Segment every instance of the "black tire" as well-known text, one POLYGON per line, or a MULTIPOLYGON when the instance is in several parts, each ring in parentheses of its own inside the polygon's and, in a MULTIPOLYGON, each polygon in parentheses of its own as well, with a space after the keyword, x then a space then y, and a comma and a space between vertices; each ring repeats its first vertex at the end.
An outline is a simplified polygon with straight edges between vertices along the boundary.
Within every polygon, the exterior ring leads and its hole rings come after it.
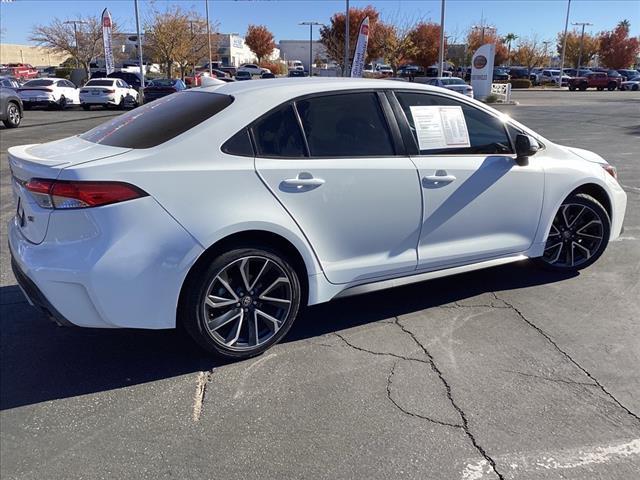
POLYGON ((22 116, 19 105, 15 101, 11 101, 7 103, 7 108, 6 115, 7 119, 2 122, 6 128, 17 128, 21 122, 22 116))
MULTIPOLYGON (((184 328, 195 341, 208 352, 216 356, 229 360, 239 360, 253 357, 261 354, 284 337, 290 329, 300 310, 302 298, 302 290, 297 271, 293 268, 287 257, 275 249, 265 245, 248 245, 225 252, 208 263, 201 264, 190 274, 184 287, 178 315, 179 326, 184 328), (252 347, 243 347, 242 351, 232 347, 226 347, 210 333, 205 321, 205 300, 217 276, 231 265, 247 257, 262 259, 267 259, 275 264, 288 278, 289 290, 291 297, 288 310, 279 327, 267 340, 252 347)), ((239 304, 228 307, 232 310, 248 310, 243 308, 237 308, 239 304)), ((249 338, 249 323, 245 322, 245 329, 249 338)), ((260 304, 255 307, 249 305, 249 309, 259 308, 260 304)))
POLYGON ((575 91, 576 89, 577 88, 573 85, 569 85, 569 90, 571 91, 575 91))
POLYGON ((640 87, 636 84, 634 84, 631 88, 631 90, 636 91, 638 91, 640 87))
POLYGON ((118 109, 120 110, 124 110, 125 108, 125 99, 124 97, 120 97, 120 100, 117 106, 118 109))
POLYGON ((609 83, 607 88, 609 92, 610 91, 614 91, 617 87, 617 84, 614 82, 610 82, 612 83, 609 83))
POLYGON ((90 105, 84 105, 83 103, 82 108, 83 110, 88 111, 92 108, 91 107, 90 105))
POLYGON ((57 107, 59 110, 63 110, 65 109, 67 105, 67 101, 65 97, 63 96, 62 95, 60 99, 58 102, 57 107))
POLYGON ((588 87, 588 85, 586 84, 582 84, 578 87, 580 91, 586 91, 588 87))
MULTIPOLYGON (((552 229, 559 233, 555 234, 549 233, 543 256, 535 259, 536 263, 544 269, 560 272, 571 272, 586 268, 598 260, 607 247, 611 228, 611 221, 605 208, 594 198, 586 194, 580 193, 571 196, 564 200, 554 219, 552 229), (561 224, 561 210, 565 205, 569 205, 573 208, 581 206, 587 207, 589 216, 593 213, 593 219, 600 221, 601 227, 596 223, 587 228, 597 229, 598 235, 602 237, 596 245, 595 240, 590 240, 593 244, 584 243, 579 249, 590 250, 590 254, 582 261, 574 265, 567 265, 566 262, 562 263, 558 257, 554 263, 552 258, 557 251, 551 246, 560 242, 571 242, 572 251, 575 237, 580 242, 585 238, 579 239, 580 235, 573 235, 576 229, 566 229, 562 232, 555 226, 561 224), (553 240, 551 235, 559 237, 553 240), (567 238, 569 230, 571 236, 567 238)), ((586 241, 594 233, 593 229, 586 236, 586 241)), ((560 256, 565 245, 560 244, 560 256)), ((579 227, 578 231, 584 231, 585 227, 579 227)), ((573 219, 574 225, 580 215, 573 219)), ((565 249, 565 261, 568 253, 565 249)), ((570 259, 573 263, 573 253, 570 259)))

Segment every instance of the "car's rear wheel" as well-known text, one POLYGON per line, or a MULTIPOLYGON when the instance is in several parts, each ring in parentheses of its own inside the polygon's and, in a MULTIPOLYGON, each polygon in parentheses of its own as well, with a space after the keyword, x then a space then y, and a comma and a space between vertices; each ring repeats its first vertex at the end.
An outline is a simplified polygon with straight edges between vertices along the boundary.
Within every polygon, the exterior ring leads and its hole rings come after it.
POLYGON ((208 265, 193 273, 186 286, 185 295, 180 314, 182 323, 191 336, 204 348, 215 355, 229 359, 243 359, 259 355, 281 339, 288 332, 299 311, 302 297, 298 275, 285 256, 268 247, 237 248, 220 255, 208 265))
POLYGON ((10 128, 15 128, 19 126, 21 122, 22 117, 19 106, 16 102, 12 101, 8 102, 6 114, 6 120, 3 121, 5 127, 10 128))
POLYGON ((592 264, 599 258, 606 248, 610 234, 610 218, 603 206, 594 198, 585 194, 577 194, 569 197, 563 202, 554 218, 546 244, 543 256, 537 259, 538 263, 546 268, 558 271, 571 271, 585 268, 592 264))
POLYGON ((617 84, 615 82, 612 82, 608 85, 607 89, 610 91, 612 91, 616 89, 617 88, 617 84))

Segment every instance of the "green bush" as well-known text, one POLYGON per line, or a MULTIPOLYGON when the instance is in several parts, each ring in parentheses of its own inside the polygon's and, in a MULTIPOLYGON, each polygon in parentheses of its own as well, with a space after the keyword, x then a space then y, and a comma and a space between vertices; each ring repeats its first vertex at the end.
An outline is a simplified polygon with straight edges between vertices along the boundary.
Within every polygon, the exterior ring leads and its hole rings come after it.
POLYGON ((55 77, 69 79, 71 73, 73 69, 71 68, 56 68, 55 71, 55 77))
POLYGON ((498 96, 495 94, 492 93, 485 97, 484 102, 489 104, 494 103, 496 103, 498 100, 498 96))
POLYGON ((511 78, 510 83, 513 89, 518 89, 531 88, 532 84, 530 80, 528 79, 512 79, 511 78))

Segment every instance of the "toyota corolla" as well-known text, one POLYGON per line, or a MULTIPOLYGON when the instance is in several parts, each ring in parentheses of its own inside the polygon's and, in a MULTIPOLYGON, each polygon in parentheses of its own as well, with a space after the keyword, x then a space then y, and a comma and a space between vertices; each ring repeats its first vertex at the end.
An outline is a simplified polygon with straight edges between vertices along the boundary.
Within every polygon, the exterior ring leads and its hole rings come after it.
POLYGON ((88 327, 172 328, 181 324, 207 351, 229 358, 246 358, 264 352, 287 333, 303 305, 313 305, 336 298, 528 259, 555 271, 571 271, 587 267, 598 259, 610 241, 620 236, 627 198, 617 181, 615 168, 593 152, 554 144, 523 125, 473 99, 436 87, 380 80, 304 79, 236 83, 175 93, 113 119, 81 135, 52 142, 8 149, 17 212, 9 227, 9 240, 15 277, 31 301, 61 324, 88 327))

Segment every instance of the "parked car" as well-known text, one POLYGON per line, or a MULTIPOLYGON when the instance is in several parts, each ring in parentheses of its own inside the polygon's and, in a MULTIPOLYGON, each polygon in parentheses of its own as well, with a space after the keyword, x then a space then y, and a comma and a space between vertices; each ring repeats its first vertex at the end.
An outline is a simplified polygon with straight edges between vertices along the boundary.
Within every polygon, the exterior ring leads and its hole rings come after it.
POLYGON ((80 104, 79 91, 73 83, 68 80, 60 78, 46 78, 31 80, 23 84, 18 91, 18 93, 23 103, 25 111, 37 106, 54 107, 59 109, 63 109, 71 105, 76 105, 80 104))
MULTIPOLYGON (((555 84, 557 85, 560 74, 560 69, 544 69, 538 74, 534 83, 537 85, 555 84)), ((566 86, 572 77, 566 75, 562 75, 561 82, 561 86, 566 86)))
POLYGON ((414 77, 424 75, 424 69, 421 67, 413 65, 404 65, 399 68, 397 73, 401 77, 414 77))
POLYGON ((80 104, 84 110, 90 110, 91 106, 116 107, 122 109, 128 104, 134 107, 138 106, 138 91, 119 78, 90 79, 80 90, 80 104))
POLYGON ((510 67, 507 72, 509 75, 511 79, 529 79, 530 77, 530 73, 528 68, 524 67, 510 67))
POLYGON ((619 69, 616 71, 626 78, 626 81, 632 80, 631 79, 640 75, 640 71, 631 69, 619 69))
POLYGON ((6 128, 15 128, 19 126, 22 120, 23 114, 23 105, 21 100, 14 88, 5 87, 3 83, 0 87, 0 121, 2 121, 6 128))
POLYGON ((106 71, 99 70, 92 73, 90 79, 99 78, 118 78, 125 81, 129 85, 137 90, 141 89, 142 83, 142 79, 139 73, 137 72, 115 71, 106 76, 106 71))
POLYGON ((244 64, 239 68, 238 68, 236 73, 242 72, 240 71, 251 73, 249 74, 254 75, 258 76, 263 74, 264 73, 270 73, 272 72, 268 69, 259 67, 258 65, 254 64, 244 64))
POLYGON ((176 79, 163 78, 159 79, 155 79, 147 83, 144 89, 144 101, 149 102, 186 89, 187 87, 181 79, 176 79))
POLYGON ((226 73, 231 77, 235 77, 237 71, 236 67, 228 66, 222 66, 218 69, 226 73))
POLYGON ((0 86, 11 89, 15 90, 19 89, 21 85, 20 84, 17 78, 9 76, 0 76, 0 86))
POLYGON ((433 78, 427 77, 417 77, 413 82, 422 83, 438 87, 445 88, 470 97, 473 98, 473 88, 462 79, 457 77, 437 77, 433 78))
POLYGON ((617 181, 615 168, 594 152, 556 144, 480 102, 441 89, 409 82, 319 78, 261 82, 260 88, 240 82, 176 93, 114 118, 78 136, 42 144, 9 147, 8 155, 18 207, 7 233, 15 278, 32 302, 62 324, 95 327, 171 328, 180 325, 210 352, 231 359, 249 358, 265 351, 285 336, 303 307, 341 297, 534 258, 541 266, 566 275, 594 264, 610 242, 620 236, 626 208, 626 193, 617 181), (448 107, 447 124, 456 127, 446 135, 431 128, 436 117, 422 107, 448 107))
POLYGON ((270 72, 264 72, 266 73, 261 74, 260 78, 263 79, 273 79, 277 77, 272 73, 270 72))
POLYGON ((40 78, 55 77, 56 67, 50 66, 51 67, 46 67, 40 68, 38 69, 40 78))
POLYGON ((569 90, 574 91, 577 89, 583 91, 589 88, 595 88, 600 91, 604 90, 605 88, 610 91, 617 89, 620 85, 622 83, 620 78, 610 78, 606 72, 592 72, 581 77, 576 77, 571 79, 568 84, 569 90))
POLYGON ((289 70, 288 75, 290 77, 304 77, 308 75, 303 71, 299 70, 289 70))
POLYGON ((636 91, 640 89, 640 73, 638 76, 630 78, 629 80, 620 83, 620 90, 623 90, 636 91))
POLYGON ((215 69, 215 67, 212 71, 213 75, 217 77, 218 78, 230 78, 230 74, 229 73, 219 69, 215 69))
POLYGON ((238 70, 235 76, 236 81, 251 80, 252 78, 252 73, 246 70, 238 70))
POLYGON ((12 76, 24 81, 36 78, 39 76, 39 71, 30 64, 20 63, 7 63, 9 64, 4 64, 0 75, 7 76, 12 76))
POLYGON ((493 71, 493 81, 500 81, 505 82, 509 80, 510 76, 506 70, 501 68, 494 68, 493 71))
POLYGON ((600 68, 593 68, 592 71, 595 72, 601 72, 606 73, 609 78, 616 79, 620 81, 620 82, 624 81, 625 77, 618 72, 618 71, 614 69, 600 68))
POLYGON ((375 73, 377 73, 386 76, 392 76, 394 72, 391 66, 386 64, 377 64, 375 68, 375 73))
POLYGON ((589 73, 592 73, 592 70, 588 68, 582 68, 578 70, 574 68, 564 68, 563 71, 564 75, 571 77, 583 76, 589 73))

